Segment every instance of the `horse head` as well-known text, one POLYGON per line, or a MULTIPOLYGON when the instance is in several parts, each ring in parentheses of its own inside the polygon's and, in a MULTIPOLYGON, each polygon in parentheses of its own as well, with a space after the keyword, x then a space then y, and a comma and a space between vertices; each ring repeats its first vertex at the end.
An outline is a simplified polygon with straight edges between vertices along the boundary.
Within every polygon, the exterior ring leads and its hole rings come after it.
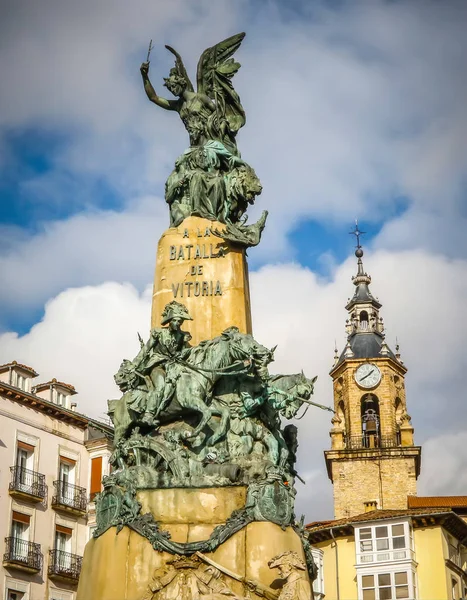
POLYGON ((134 383, 137 376, 134 371, 134 367, 132 362, 126 359, 121 363, 119 370, 114 376, 114 380, 115 382, 122 392, 124 392, 131 388, 134 383))
POLYGON ((304 401, 309 400, 314 391, 314 384, 317 378, 308 379, 303 372, 288 376, 280 376, 273 379, 273 385, 284 392, 278 394, 278 400, 275 404, 280 413, 287 419, 291 419, 295 417, 304 401))

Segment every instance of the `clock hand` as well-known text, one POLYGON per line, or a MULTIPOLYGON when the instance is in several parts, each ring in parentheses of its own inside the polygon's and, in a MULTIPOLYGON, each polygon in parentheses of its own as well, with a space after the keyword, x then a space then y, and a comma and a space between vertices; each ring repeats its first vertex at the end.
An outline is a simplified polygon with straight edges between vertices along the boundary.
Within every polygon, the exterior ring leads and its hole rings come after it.
POLYGON ((364 380, 371 375, 374 371, 374 369, 371 371, 366 375, 362 378, 361 377, 360 382, 364 380))

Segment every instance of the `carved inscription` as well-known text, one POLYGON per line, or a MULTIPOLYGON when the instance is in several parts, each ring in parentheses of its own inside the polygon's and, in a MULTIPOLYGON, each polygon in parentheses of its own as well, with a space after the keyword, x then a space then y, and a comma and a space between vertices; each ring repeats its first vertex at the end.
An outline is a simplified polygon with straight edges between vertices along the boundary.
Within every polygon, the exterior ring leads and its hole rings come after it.
MULTIPOLYGON (((195 244, 186 243, 188 244, 171 245, 169 248, 169 259, 176 262, 191 261, 195 260, 197 261, 213 259, 224 258, 226 253, 224 247, 219 243, 207 243, 204 239, 212 236, 210 228, 201 229, 197 228, 195 234, 197 238, 201 238, 199 243, 195 244)), ((180 298, 206 296, 221 296, 223 292, 220 280, 197 280, 191 281, 173 282, 171 285, 172 293, 174 298, 180 298)), ((203 276, 203 272, 204 264, 198 262, 189 266, 187 273, 188 277, 198 278, 203 276)), ((188 229, 184 229, 183 238, 190 238, 190 233, 188 229)))

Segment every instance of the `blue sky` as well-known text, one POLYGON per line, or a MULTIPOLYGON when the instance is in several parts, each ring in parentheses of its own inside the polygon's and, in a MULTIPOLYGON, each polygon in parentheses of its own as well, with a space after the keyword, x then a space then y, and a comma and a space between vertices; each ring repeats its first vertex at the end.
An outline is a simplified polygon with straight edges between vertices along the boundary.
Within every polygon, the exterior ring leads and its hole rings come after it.
MULTIPOLYGON (((57 3, 20 0, 2 9, 0 66, 4 84, 0 93, 0 197, 2 201, 0 248, 0 359, 29 362, 45 377, 68 379, 78 387, 81 410, 104 412, 106 398, 115 393, 111 377, 122 356, 131 356, 136 331, 147 330, 156 241, 169 222, 162 190, 175 160, 188 144, 179 116, 162 111, 147 101, 139 77, 139 64, 145 58, 149 39, 153 39, 150 76, 158 92, 173 60, 163 45, 168 42, 180 51, 193 78, 198 57, 206 46, 238 31, 248 32, 237 57, 243 66, 234 80, 247 114, 247 123, 237 138, 243 158, 254 167, 264 187, 249 220, 268 208, 270 215, 261 245, 249 251, 256 336, 279 345, 277 369, 304 367, 319 374, 318 402, 331 404, 328 374, 334 342, 344 345, 345 301, 352 292, 351 275, 355 272, 354 239, 348 234, 357 216, 364 231, 365 263, 373 278, 373 290, 382 300, 390 344, 398 335, 409 366, 410 406, 419 439, 427 449, 425 489, 438 492, 434 476, 442 437, 447 435, 458 455, 467 435, 462 379, 465 368, 465 304, 467 289, 467 77, 465 72, 467 5, 460 1, 367 1, 305 2, 203 0, 115 1, 110 11, 104 2, 57 3), (453 403, 449 412, 442 409, 447 397, 453 403), (99 346, 99 361, 90 350, 99 346)), ((328 443, 329 418, 312 414, 304 447, 316 457, 308 470, 311 489, 303 496, 323 507, 330 494, 320 454, 328 443)), ((465 483, 451 460, 443 484, 457 490, 465 483)))

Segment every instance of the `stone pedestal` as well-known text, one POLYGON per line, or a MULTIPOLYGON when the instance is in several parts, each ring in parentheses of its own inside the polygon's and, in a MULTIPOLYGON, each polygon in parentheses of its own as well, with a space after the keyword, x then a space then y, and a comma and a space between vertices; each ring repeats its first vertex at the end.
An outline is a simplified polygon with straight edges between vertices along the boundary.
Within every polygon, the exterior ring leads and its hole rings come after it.
POLYGON ((215 337, 228 327, 235 325, 244 333, 251 333, 251 315, 248 270, 244 249, 235 246, 212 233, 214 229, 223 229, 223 224, 196 217, 188 217, 178 228, 170 228, 162 235, 158 246, 154 284, 151 327, 160 327, 161 315, 165 305, 173 300, 183 303, 188 309, 194 322, 184 322, 183 329, 193 334, 192 344, 196 346, 200 341, 215 337))
MULTIPOLYGON (((125 526, 118 535, 113 526, 97 539, 93 539, 86 545, 77 596, 77 600, 144 600, 166 596, 151 595, 150 586, 155 572, 174 558, 171 554, 155 551, 147 539, 125 526)), ((150 511, 161 524, 161 528, 169 532, 172 540, 179 542, 206 540, 216 526, 223 523, 230 517, 233 510, 242 508, 246 502, 246 487, 226 488, 149 490, 138 492, 138 498, 142 505, 142 513, 150 511)), ((268 561, 282 552, 293 550, 304 558, 301 541, 291 527, 283 530, 277 525, 267 522, 253 522, 232 536, 212 553, 205 553, 208 557, 226 569, 248 579, 257 581, 266 586, 277 587, 277 570, 268 568, 268 561)), ((253 592, 249 597, 246 585, 224 574, 223 580, 239 598, 261 598, 253 592)))

